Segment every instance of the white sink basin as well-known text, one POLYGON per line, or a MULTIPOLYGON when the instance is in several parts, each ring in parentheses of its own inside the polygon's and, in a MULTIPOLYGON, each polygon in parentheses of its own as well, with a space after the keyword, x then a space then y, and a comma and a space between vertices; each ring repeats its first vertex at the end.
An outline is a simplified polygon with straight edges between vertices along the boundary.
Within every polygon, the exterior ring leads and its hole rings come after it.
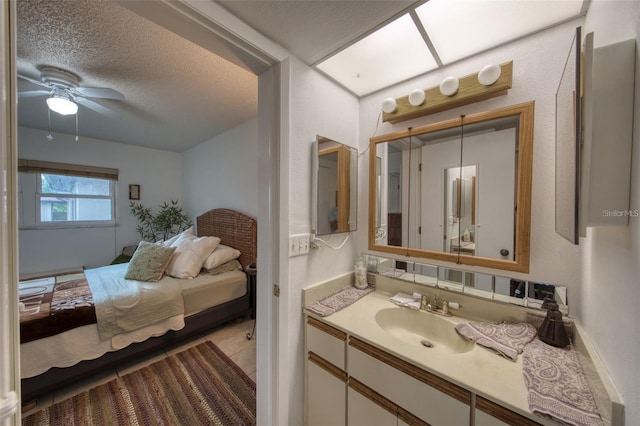
POLYGON ((395 338, 412 345, 423 346, 425 351, 436 351, 451 354, 464 353, 473 349, 475 343, 465 340, 459 336, 455 329, 455 323, 447 318, 436 314, 403 308, 385 308, 376 313, 375 319, 380 327, 395 338), (423 344, 426 339, 430 347, 423 344))

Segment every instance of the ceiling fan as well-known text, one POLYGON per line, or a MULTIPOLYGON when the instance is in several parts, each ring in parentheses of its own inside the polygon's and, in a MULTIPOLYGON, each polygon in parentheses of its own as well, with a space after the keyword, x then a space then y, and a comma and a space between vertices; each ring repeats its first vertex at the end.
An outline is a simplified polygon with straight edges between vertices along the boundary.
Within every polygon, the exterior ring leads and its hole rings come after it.
POLYGON ((122 100, 126 99, 121 93, 111 88, 85 87, 80 86, 80 77, 72 72, 60 68, 49 66, 39 66, 40 81, 27 76, 18 74, 18 77, 39 86, 44 89, 24 91, 17 93, 20 98, 43 96, 48 96, 46 101, 50 110, 63 115, 75 115, 80 105, 106 116, 113 117, 117 116, 116 112, 96 102, 90 98, 117 100, 122 100))

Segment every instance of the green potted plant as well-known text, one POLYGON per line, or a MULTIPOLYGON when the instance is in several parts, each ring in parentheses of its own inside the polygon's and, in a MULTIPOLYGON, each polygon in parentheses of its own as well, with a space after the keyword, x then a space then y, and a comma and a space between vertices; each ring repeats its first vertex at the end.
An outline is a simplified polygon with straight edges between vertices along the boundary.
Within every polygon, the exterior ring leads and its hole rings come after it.
POLYGON ((143 240, 153 242, 161 240, 165 240, 178 233, 189 228, 193 225, 191 219, 182 212, 182 208, 178 205, 178 200, 171 200, 170 203, 165 202, 161 204, 158 212, 154 214, 151 208, 143 206, 141 203, 130 202, 130 212, 138 219, 139 224, 136 228, 143 240))

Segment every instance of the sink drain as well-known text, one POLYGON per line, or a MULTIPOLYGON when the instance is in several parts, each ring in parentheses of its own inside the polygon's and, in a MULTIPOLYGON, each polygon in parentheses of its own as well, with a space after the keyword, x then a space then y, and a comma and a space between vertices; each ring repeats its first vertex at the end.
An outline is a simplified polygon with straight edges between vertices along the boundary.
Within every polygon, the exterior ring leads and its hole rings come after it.
POLYGON ((433 343, 430 341, 426 339, 423 339, 421 342, 422 345, 426 347, 431 348, 433 347, 433 343))

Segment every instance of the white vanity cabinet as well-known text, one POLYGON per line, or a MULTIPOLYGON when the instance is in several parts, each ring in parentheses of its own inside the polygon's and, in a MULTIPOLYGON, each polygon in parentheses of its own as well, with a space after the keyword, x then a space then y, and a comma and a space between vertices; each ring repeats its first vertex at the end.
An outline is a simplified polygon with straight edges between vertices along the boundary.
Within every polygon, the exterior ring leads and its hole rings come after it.
POLYGON ((307 318, 305 330, 306 338, 306 424, 310 426, 336 426, 345 425, 346 421, 347 386, 347 374, 345 370, 345 355, 346 333, 329 326, 313 318, 307 318))
POLYGON ((350 336, 347 354, 350 389, 354 379, 397 406, 399 411, 409 415, 408 419, 403 421, 412 424, 417 423, 406 421, 414 419, 420 424, 456 426, 469 426, 471 419, 471 392, 447 381, 359 339, 350 336))
POLYGON ((305 325, 306 345, 306 396, 306 425, 329 426, 397 426, 532 426, 540 424, 421 368, 361 339, 346 333, 312 317, 308 317, 305 325))

